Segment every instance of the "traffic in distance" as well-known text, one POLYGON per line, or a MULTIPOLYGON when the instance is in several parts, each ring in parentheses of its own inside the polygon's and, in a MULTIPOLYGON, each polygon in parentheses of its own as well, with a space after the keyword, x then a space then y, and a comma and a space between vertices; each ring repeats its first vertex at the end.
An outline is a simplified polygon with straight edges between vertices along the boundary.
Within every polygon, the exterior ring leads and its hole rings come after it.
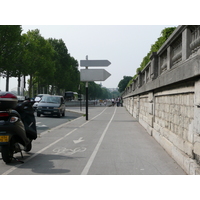
MULTIPOLYGON (((34 99, 25 99, 25 97, 19 96, 18 97, 14 94, 10 92, 0 92, 0 150, 3 161, 7 164, 12 162, 12 160, 16 160, 13 154, 20 153, 23 158, 23 151, 27 152, 31 151, 32 147, 32 141, 37 139, 38 135, 38 130, 40 133, 44 130, 50 129, 60 125, 68 121, 77 117, 81 116, 81 114, 71 114, 65 117, 66 111, 66 101, 72 102, 79 96, 73 92, 67 92, 64 97, 57 95, 41 94, 37 95, 34 99), (61 121, 55 120, 55 118, 62 118, 64 119, 61 121)), ((103 101, 101 100, 99 101, 89 102, 93 105, 106 106, 111 106, 114 104, 114 100, 108 100, 103 101), (109 102, 111 104, 106 104, 109 102)))

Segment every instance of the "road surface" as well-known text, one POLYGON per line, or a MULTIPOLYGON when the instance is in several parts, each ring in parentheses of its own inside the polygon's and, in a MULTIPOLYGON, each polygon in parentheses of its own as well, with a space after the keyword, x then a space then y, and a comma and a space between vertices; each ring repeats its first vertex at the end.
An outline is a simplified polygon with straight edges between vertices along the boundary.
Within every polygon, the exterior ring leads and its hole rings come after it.
MULTIPOLYGON (((14 161, 7 166, 0 157, 0 174, 5 175, 185 175, 185 173, 180 167, 166 152, 126 110, 124 107, 93 107, 89 109, 89 119, 87 122, 84 116, 68 121, 53 128, 40 131, 38 139, 33 142, 33 150, 29 153, 24 153, 24 163, 21 163, 14 161)), ((58 118, 51 118, 51 124, 55 123, 58 118)), ((16 154, 16 157, 20 159, 20 154, 16 154)))

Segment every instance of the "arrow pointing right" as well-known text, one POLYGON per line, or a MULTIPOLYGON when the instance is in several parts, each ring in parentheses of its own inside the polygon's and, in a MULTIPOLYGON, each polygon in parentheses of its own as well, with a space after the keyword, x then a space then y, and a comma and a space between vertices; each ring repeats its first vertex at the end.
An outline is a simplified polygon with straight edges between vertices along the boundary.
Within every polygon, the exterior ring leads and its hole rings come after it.
POLYGON ((85 82, 92 81, 105 81, 111 74, 104 69, 81 69, 81 73, 80 75, 81 81, 85 82))

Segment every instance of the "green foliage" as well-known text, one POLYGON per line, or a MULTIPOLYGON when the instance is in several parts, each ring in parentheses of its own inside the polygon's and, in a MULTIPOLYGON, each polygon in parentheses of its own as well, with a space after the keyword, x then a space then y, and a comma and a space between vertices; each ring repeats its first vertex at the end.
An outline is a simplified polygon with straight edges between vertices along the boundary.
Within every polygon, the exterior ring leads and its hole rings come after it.
MULTIPOLYGON (((177 27, 168 27, 170 28, 166 28, 161 31, 161 35, 157 40, 151 47, 150 51, 149 52, 143 59, 141 63, 139 68, 136 69, 136 76, 135 74, 127 84, 125 87, 123 85, 122 89, 123 87, 125 88, 121 91, 121 87, 119 90, 121 92, 133 82, 133 80, 135 80, 140 72, 143 70, 150 61, 150 56, 153 52, 157 52, 169 37, 173 32, 176 28, 177 27)), ((118 83, 120 84, 120 83, 122 80, 118 83)), ((119 85, 118 86, 119 88, 119 85)))
MULTIPOLYGON (((84 94, 85 83, 80 82, 80 73, 78 69, 78 61, 70 55, 66 46, 62 39, 52 39, 54 38, 45 39, 40 33, 38 29, 34 30, 30 30, 22 35, 21 34, 21 26, 8 26, 0 26, 0 73, 8 74, 8 81, 11 76, 13 77, 30 76, 30 78, 27 82, 29 85, 29 97, 32 97, 38 93, 43 93, 45 88, 45 93, 59 94, 63 95, 65 91, 69 91, 80 92, 84 94), (79 84, 83 91, 78 91, 79 84)), ((89 82, 89 95, 91 99, 102 99, 111 98, 112 95, 110 91, 93 82, 89 82)))
POLYGON ((6 78, 7 82, 6 87, 6 91, 8 90, 9 78, 9 77, 14 76, 16 76, 17 73, 16 72, 19 66, 16 65, 16 62, 18 58, 19 54, 20 43, 21 37, 21 33, 22 29, 20 25, 0 25, 0 72, 6 74, 6 78))
POLYGON ((29 89, 29 96, 32 96, 32 89, 36 82, 40 80, 40 84, 46 84, 46 85, 51 83, 50 79, 51 80, 55 71, 55 63, 53 59, 55 54, 55 52, 53 48, 49 42, 42 37, 38 29, 30 31, 29 31, 25 34, 22 35, 23 41, 24 50, 23 55, 23 65, 26 66, 26 71, 23 71, 30 76, 29 89))
POLYGON ((140 65, 140 68, 137 69, 137 74, 139 69, 141 71, 143 70, 150 60, 150 56, 153 52, 157 52, 165 42, 168 38, 173 32, 176 28, 177 27, 168 27, 170 28, 166 28, 161 31, 161 35, 157 40, 151 47, 150 51, 143 59, 143 60, 140 65))
POLYGON ((51 82, 53 86, 54 87, 67 91, 77 91, 78 87, 80 83, 80 74, 78 70, 78 61, 71 57, 65 44, 63 40, 61 39, 54 39, 50 38, 48 40, 53 47, 56 53, 55 56, 54 61, 55 59, 55 64, 56 68, 53 79, 52 78, 51 82))
POLYGON ((122 80, 120 81, 118 85, 119 91, 120 93, 124 91, 127 85, 132 78, 131 76, 124 76, 122 80))
POLYGON ((120 92, 117 90, 115 90, 109 93, 111 94, 110 98, 118 98, 116 97, 120 96, 120 92))
MULTIPOLYGON (((101 86, 101 85, 94 82, 89 82, 88 85, 88 95, 90 100, 100 99, 104 100, 105 99, 117 98, 116 97, 120 96, 120 94, 117 89, 113 91, 110 91, 110 90, 106 88, 101 86)), ((85 95, 85 82, 80 82, 80 88, 81 90, 77 91, 80 93, 84 95, 85 95)))

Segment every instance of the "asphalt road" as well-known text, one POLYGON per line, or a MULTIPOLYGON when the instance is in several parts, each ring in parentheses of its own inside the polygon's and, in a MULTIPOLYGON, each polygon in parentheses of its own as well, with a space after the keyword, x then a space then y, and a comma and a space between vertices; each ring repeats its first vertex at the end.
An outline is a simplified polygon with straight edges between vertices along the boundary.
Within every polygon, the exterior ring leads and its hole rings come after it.
MULTIPOLYGON (((0 174, 5 175, 180 175, 185 175, 185 173, 180 167, 165 151, 144 129, 123 107, 94 107, 89 109, 89 119, 87 122, 83 116, 72 120, 67 120, 58 126, 58 118, 47 118, 45 117, 37 118, 39 132, 39 137, 33 143, 33 150, 29 153, 24 153, 24 164, 14 161, 7 166, 0 157, 0 174), (42 127, 42 124, 46 125, 49 128, 42 127)), ((20 153, 15 156, 20 158, 20 153)))
POLYGON ((35 116, 36 120, 37 132, 38 134, 42 133, 42 132, 53 128, 69 121, 76 119, 78 117, 82 116, 81 112, 80 114, 78 109, 77 108, 76 112, 72 112, 66 111, 65 113, 65 117, 57 118, 59 117, 53 116, 45 116, 41 115, 41 117, 37 117, 35 113, 35 116))

